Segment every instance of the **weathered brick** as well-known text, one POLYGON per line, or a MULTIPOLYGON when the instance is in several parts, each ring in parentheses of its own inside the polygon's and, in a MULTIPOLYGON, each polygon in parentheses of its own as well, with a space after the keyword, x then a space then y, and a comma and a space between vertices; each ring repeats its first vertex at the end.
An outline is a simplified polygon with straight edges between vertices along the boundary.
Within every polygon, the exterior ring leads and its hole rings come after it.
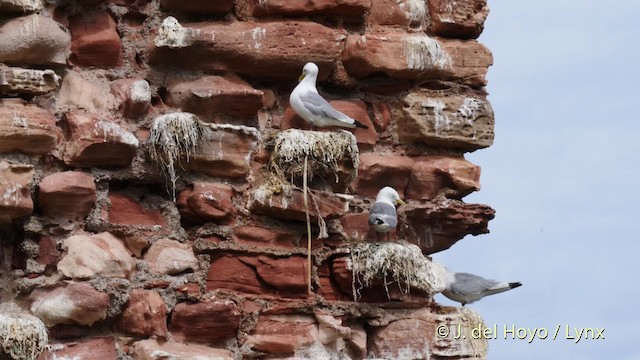
POLYGON ((211 23, 201 23, 180 25, 173 17, 165 19, 151 48, 150 58, 151 64, 163 64, 182 68, 203 70, 226 71, 255 75, 266 78, 297 79, 305 63, 311 61, 317 63, 324 78, 328 76, 334 64, 339 58, 344 46, 345 31, 335 30, 313 22, 290 21, 280 22, 234 22, 229 24, 211 23))

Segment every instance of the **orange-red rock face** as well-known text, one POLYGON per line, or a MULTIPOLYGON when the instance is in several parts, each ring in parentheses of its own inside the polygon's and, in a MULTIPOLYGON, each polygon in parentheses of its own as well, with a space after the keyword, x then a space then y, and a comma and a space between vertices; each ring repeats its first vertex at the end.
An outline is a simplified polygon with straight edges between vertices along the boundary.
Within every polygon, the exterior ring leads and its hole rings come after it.
POLYGON ((108 215, 108 221, 113 224, 144 225, 164 225, 165 223, 161 213, 158 209, 146 209, 141 206, 132 198, 125 195, 113 193, 109 195, 110 205, 108 215))
POLYGON ((150 106, 151 98, 150 88, 148 83, 145 79, 128 78, 116 80, 111 83, 111 90, 120 102, 120 108, 124 117, 131 119, 137 119, 145 115, 150 106))
POLYGON ((299 298, 306 297, 307 282, 306 275, 306 264, 302 257, 298 256, 281 257, 261 256, 241 256, 237 257, 225 254, 213 260, 207 279, 207 286, 209 290, 221 288, 236 292, 290 298, 299 298))
POLYGON ((493 61, 492 56, 488 49, 476 41, 463 41, 429 37, 423 34, 390 32, 373 32, 362 35, 353 34, 347 37, 343 58, 345 68, 348 74, 358 78, 363 78, 378 73, 383 73, 393 78, 404 79, 416 79, 420 80, 435 79, 452 80, 473 87, 481 87, 486 85, 485 75, 493 61))
POLYGON ((29 189, 29 185, 33 176, 33 166, 26 164, 15 164, 4 161, 0 161, 0 166, 0 203, 0 223, 10 223, 14 218, 18 218, 30 214, 33 210, 33 203, 29 189))
POLYGON ((322 78, 326 78, 334 63, 341 55, 345 37, 344 31, 329 28, 314 22, 293 21, 277 22, 236 22, 229 24, 205 23, 177 25, 181 27, 169 26, 165 20, 165 30, 155 39, 150 50, 150 61, 154 64, 165 65, 174 68, 214 71, 228 71, 271 78, 293 80, 299 75, 305 62, 314 61, 322 71, 322 78), (179 43, 174 43, 174 38, 164 38, 162 33, 176 33, 180 33, 179 43))
POLYGON ((139 144, 138 139, 120 125, 106 117, 96 113, 87 113, 76 111, 65 114, 66 120, 70 135, 66 142, 64 158, 66 163, 73 166, 100 167, 123 167, 129 165, 139 144))
POLYGON ((214 222, 219 223, 227 223, 233 219, 236 212, 233 202, 234 191, 232 187, 222 184, 198 183, 194 183, 191 189, 186 189, 179 194, 177 200, 177 206, 181 214, 182 220, 198 223, 214 222))
POLYGON ((304 2, 299 2, 283 0, 272 0, 267 2, 258 0, 241 0, 237 2, 239 7, 238 11, 241 16, 252 17, 264 17, 276 15, 300 15, 317 14, 347 16, 360 16, 371 7, 371 0, 316 0, 304 2))
POLYGON ((241 118, 255 116, 257 112, 263 105, 263 92, 254 88, 243 80, 237 77, 206 76, 198 79, 189 81, 181 80, 173 80, 168 87, 167 104, 198 115, 205 119, 213 114, 218 113, 234 116, 241 118))
POLYGON ((60 285, 49 288, 40 288, 33 291, 29 297, 30 303, 30 309, 33 314, 39 317, 48 325, 61 324, 68 324, 91 325, 97 321, 105 319, 109 303, 109 295, 105 293, 97 291, 88 282, 80 282, 60 285))
MULTIPOLYGON (((290 196, 282 193, 272 195, 267 199, 263 199, 259 190, 250 195, 249 209, 256 214, 266 214, 280 219, 305 221, 305 211, 303 191, 299 189, 295 189, 290 196)), ((349 198, 345 196, 328 192, 312 191, 311 195, 317 208, 310 209, 310 218, 317 219, 319 214, 322 218, 332 219, 340 217, 346 214, 349 208, 349 198)))
POLYGON ((85 358, 104 359, 116 359, 118 355, 115 338, 111 335, 106 337, 98 337, 85 340, 51 344, 50 350, 46 350, 47 358, 74 358, 81 359, 85 358))
POLYGON ((88 215, 95 204, 96 196, 96 189, 93 177, 83 172, 69 171, 65 171, 52 174, 43 178, 39 185, 38 200, 39 207, 42 209, 43 214, 54 217, 83 218, 88 215))
POLYGON ((100 277, 127 278, 133 270, 135 262, 121 240, 107 232, 98 234, 92 235, 87 235, 81 234, 72 236, 64 240, 64 245, 67 250, 67 254, 58 262, 57 267, 60 272, 67 277, 77 280, 82 279, 89 279, 100 277))
POLYGON ((220 343, 236 335, 240 320, 240 313, 236 305, 232 302, 228 300, 215 300, 196 304, 182 303, 178 304, 172 313, 169 329, 174 337, 179 340, 183 340, 191 342, 208 343, 220 343))
POLYGON ((441 96, 429 91, 411 92, 399 100, 400 102, 390 105, 392 115, 396 118, 399 125, 398 130, 398 140, 402 143, 416 143, 452 149, 471 151, 492 145, 494 137, 494 124, 493 111, 489 103, 485 99, 472 96, 441 96))
POLYGON ((71 38, 68 32, 62 26, 52 19, 43 15, 33 14, 3 21, 0 25, 0 62, 7 64, 21 64, 51 66, 65 65, 70 51, 71 38))
POLYGON ((273 316, 265 316, 260 318, 253 332, 248 338, 245 344, 253 350, 259 351, 271 354, 285 355, 294 353, 296 349, 307 347, 312 344, 317 336, 318 329, 315 325, 316 319, 312 316, 271 315, 273 316))
POLYGON ((421 27, 427 13, 424 1, 406 0, 372 0, 370 12, 367 20, 370 25, 391 25, 417 28, 421 27))
POLYGON ((167 309, 166 304, 158 292, 146 290, 133 289, 129 297, 128 302, 122 313, 115 323, 116 327, 122 331, 129 334, 145 337, 156 336, 162 338, 166 337, 167 333, 167 326, 166 321, 167 309))
POLYGON ((246 132, 232 128, 219 128, 210 132, 207 136, 196 149, 185 166, 188 170, 204 174, 213 177, 243 178, 249 174, 250 168, 250 158, 257 144, 257 139, 255 134, 246 132))
POLYGON ((16 99, 2 99, 0 103, 0 153, 18 152, 28 154, 36 154, 40 155, 45 154, 53 150, 59 143, 62 139, 62 133, 60 128, 55 125, 57 120, 51 112, 20 100, 16 99))
POLYGON ((353 185, 357 192, 363 196, 374 199, 380 189, 386 186, 390 186, 397 190, 401 198, 404 198, 404 189, 406 188, 414 161, 411 157, 391 154, 385 155, 370 153, 370 154, 361 154, 358 172, 358 176, 353 185))
POLYGON ((191 0, 187 1, 177 0, 160 0, 160 3, 163 9, 174 11, 189 13, 212 14, 224 14, 230 12, 234 5, 234 0, 219 0, 215 1, 201 0, 191 0))
POLYGON ((461 157, 441 156, 425 156, 417 158, 412 167, 410 176, 405 193, 407 199, 424 200, 428 200, 432 199, 441 192, 451 198, 460 198, 474 191, 480 190, 480 167, 473 164, 461 157))
POLYGON ((230 360, 234 359, 231 351, 224 349, 214 348, 198 344, 186 344, 172 340, 166 341, 159 341, 156 339, 148 339, 135 342, 133 354, 134 359, 147 360, 156 360, 159 352, 168 356, 179 359, 196 359, 200 358, 205 359, 210 358, 224 360, 230 360))
POLYGON ((117 25, 109 13, 101 11, 92 13, 83 13, 69 17, 69 27, 72 37, 70 61, 76 65, 84 66, 107 67, 116 67, 122 65, 123 61, 123 57, 121 41, 116 29, 117 25))
POLYGON ((59 84, 60 78, 53 70, 45 70, 27 69, 16 67, 11 67, 0 65, 0 94, 13 95, 19 94, 28 95, 40 95, 48 93, 56 89, 59 84))
POLYGON ((291 232, 257 226, 243 226, 234 228, 234 236, 237 243, 242 245, 286 249, 294 248, 299 242, 291 232))
POLYGON ((429 0, 427 1, 431 18, 431 24, 430 31, 441 36, 452 37, 466 39, 477 38, 481 33, 484 27, 484 22, 489 12, 486 0, 469 0, 457 1, 453 6, 450 1, 442 0, 429 0))
MULTIPOLYGON (((358 243, 384 241, 368 225, 369 211, 380 188, 392 185, 407 203, 397 208, 399 224, 388 240, 418 245, 424 255, 448 249, 467 235, 487 234, 494 211, 488 205, 465 203, 463 197, 480 189, 480 166, 465 160, 465 153, 493 145, 495 117, 484 88, 492 54, 477 40, 489 10, 485 0, 236 0, 206 1, 90 0, 77 6, 39 1, 4 1, 0 11, 0 238, 0 273, 0 284, 48 325, 52 346, 44 357, 112 359, 123 356, 135 359, 178 358, 299 358, 483 358, 487 342, 433 337, 436 325, 481 322, 474 313, 436 306, 430 294, 411 287, 410 291, 377 279, 364 289, 353 277, 351 250, 358 243), (286 181, 302 184, 301 172, 274 180, 275 141, 293 129, 312 129, 289 105, 289 96, 307 61, 319 65, 317 89, 333 107, 366 125, 368 129, 316 129, 318 136, 352 133, 357 152, 336 162, 337 171, 321 169, 309 175, 309 201, 305 207, 303 188, 281 186, 286 181), (187 151, 170 147, 187 141, 195 130, 166 121, 158 130, 156 119, 186 119, 196 115, 203 123, 200 142, 187 151), (160 129, 169 137, 159 140, 166 154, 175 154, 175 179, 169 179, 167 169, 153 162, 148 149, 160 129), (307 235, 311 235, 311 262, 307 261, 307 235), (311 234, 304 220, 309 209, 311 234), (324 220, 328 237, 319 230, 324 220)), ((279 159, 287 159, 309 139, 300 137, 279 159)), ((340 145, 334 140, 318 153, 331 163, 330 148, 340 145)))

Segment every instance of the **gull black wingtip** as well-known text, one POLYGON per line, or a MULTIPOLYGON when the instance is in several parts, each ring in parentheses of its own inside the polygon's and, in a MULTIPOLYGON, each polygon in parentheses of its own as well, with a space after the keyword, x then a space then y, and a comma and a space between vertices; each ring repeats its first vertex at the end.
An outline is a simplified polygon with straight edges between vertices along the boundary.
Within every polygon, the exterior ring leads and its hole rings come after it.
POLYGON ((368 129, 368 126, 363 124, 360 122, 356 120, 354 120, 354 125, 359 128, 368 129))
POLYGON ((522 286, 522 283, 520 282, 511 282, 513 283, 509 283, 509 288, 512 289, 522 286))

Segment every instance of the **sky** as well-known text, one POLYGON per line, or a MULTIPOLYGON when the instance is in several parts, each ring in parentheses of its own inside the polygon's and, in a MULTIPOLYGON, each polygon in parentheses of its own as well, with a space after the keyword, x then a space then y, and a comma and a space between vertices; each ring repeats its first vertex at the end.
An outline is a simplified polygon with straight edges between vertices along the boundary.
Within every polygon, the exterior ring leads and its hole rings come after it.
MULTIPOLYGON (((640 320, 637 303, 640 298, 640 247, 638 233, 640 197, 637 184, 640 177, 640 119, 638 115, 640 75, 640 0, 489 0, 490 13, 479 41, 492 50, 495 64, 489 69, 487 90, 495 113, 495 141, 493 146, 466 155, 468 160, 482 167, 481 190, 464 198, 466 203, 486 203, 496 209, 496 218, 489 223, 490 234, 466 237, 448 250, 435 254, 434 259, 459 272, 469 272, 502 281, 522 281, 523 287, 489 297, 467 306, 482 315, 487 326, 498 325, 498 339, 490 339, 488 359, 634 359, 640 359, 640 348, 637 344, 640 320), (504 325, 510 328, 547 329, 547 339, 504 339, 504 325), (604 339, 566 339, 566 325, 572 335, 573 328, 604 328, 604 339), (555 341, 551 339, 558 324, 562 327, 555 341)), ((438 294, 435 299, 442 304, 458 305, 438 294)))

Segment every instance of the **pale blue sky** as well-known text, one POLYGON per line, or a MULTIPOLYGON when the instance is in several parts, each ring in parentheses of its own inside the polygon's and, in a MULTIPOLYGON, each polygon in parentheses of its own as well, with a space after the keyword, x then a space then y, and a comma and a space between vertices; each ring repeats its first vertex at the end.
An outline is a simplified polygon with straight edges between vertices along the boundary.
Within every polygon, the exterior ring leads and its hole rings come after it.
MULTIPOLYGON (((549 338, 545 340, 505 340, 500 330, 499 339, 489 341, 489 359, 639 359, 640 312, 636 304, 640 298, 640 267, 638 233, 640 197, 638 191, 640 140, 640 120, 638 116, 640 72, 640 1, 628 0, 597 1, 593 0, 489 0, 490 12, 481 41, 494 53, 494 65, 490 68, 488 89, 496 117, 496 139, 492 147, 467 155, 467 159, 482 167, 482 191, 466 197, 464 201, 490 204, 498 212, 490 224, 491 234, 465 238, 448 250, 434 255, 434 259, 457 271, 465 271, 500 280, 523 282, 524 286, 509 292, 490 297, 468 306, 481 314, 488 325, 549 329, 549 338), (605 340, 583 340, 576 344, 564 337, 564 328, 567 324, 571 327, 605 328, 605 340), (564 326, 556 341, 550 339, 558 323, 564 326)), ((454 304, 439 294, 435 299, 444 304, 454 304)))

